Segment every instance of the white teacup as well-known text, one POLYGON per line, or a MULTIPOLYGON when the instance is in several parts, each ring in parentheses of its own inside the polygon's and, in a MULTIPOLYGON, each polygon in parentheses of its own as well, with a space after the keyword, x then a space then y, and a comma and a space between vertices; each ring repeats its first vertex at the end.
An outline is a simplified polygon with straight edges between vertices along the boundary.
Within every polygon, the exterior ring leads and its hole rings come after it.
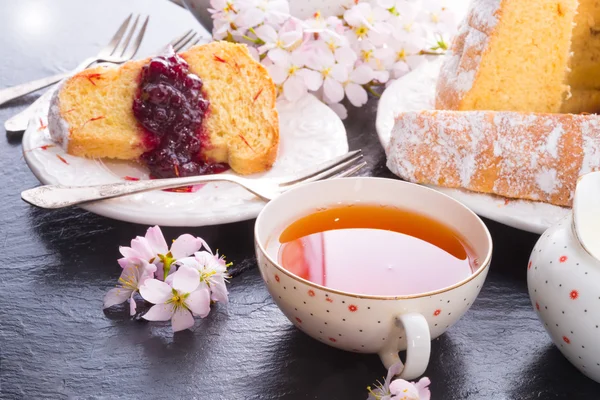
POLYGON ((479 217, 459 202, 432 189, 398 180, 375 178, 342 178, 306 184, 285 193, 266 205, 258 217, 255 226, 255 245, 259 269, 271 295, 278 306, 294 325, 315 339, 337 348, 358 353, 378 353, 386 368, 400 361, 398 351, 407 350, 405 364, 400 376, 405 379, 415 379, 425 373, 430 357, 430 341, 439 336, 459 320, 474 302, 484 282, 491 261, 492 243, 490 233, 479 217), (324 287, 299 277, 286 270, 277 262, 278 238, 282 231, 293 222, 324 207, 346 204, 387 205, 424 214, 451 227, 467 241, 480 263, 479 268, 467 278, 443 289, 409 296, 379 296, 349 293, 324 287))

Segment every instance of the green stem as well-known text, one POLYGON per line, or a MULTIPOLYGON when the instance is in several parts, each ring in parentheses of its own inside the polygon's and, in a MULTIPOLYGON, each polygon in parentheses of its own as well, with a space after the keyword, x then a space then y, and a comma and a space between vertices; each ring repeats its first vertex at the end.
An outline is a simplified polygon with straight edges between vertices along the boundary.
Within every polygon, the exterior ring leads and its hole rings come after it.
POLYGON ((422 50, 418 53, 421 55, 431 55, 440 56, 446 54, 443 52, 438 52, 432 51, 422 50))
POLYGON ((258 39, 253 39, 245 35, 242 35, 243 38, 257 45, 265 44, 264 43, 262 40, 258 39))
POLYGON ((365 84, 365 89, 370 93, 377 98, 379 98, 382 96, 374 90, 372 86, 373 85, 368 84, 366 86, 365 84))

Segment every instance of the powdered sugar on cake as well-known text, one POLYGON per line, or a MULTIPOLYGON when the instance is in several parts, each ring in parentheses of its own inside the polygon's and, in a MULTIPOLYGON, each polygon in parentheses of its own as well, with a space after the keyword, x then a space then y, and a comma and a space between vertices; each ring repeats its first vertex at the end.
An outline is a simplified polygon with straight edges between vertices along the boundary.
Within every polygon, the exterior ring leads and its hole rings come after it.
POLYGON ((438 108, 444 109, 448 103, 458 103, 463 95, 471 89, 476 77, 476 72, 483 53, 488 45, 491 32, 498 22, 497 13, 501 4, 502 0, 475 0, 472 4, 467 17, 460 26, 455 40, 443 67, 440 72, 439 86, 437 90, 441 95, 438 101, 438 108))
POLYGON ((392 172, 409 181, 497 194, 508 197, 542 201, 560 205, 570 205, 578 176, 588 171, 600 169, 600 117, 584 115, 535 114, 531 113, 480 111, 422 111, 403 113, 398 117, 388 149, 388 166, 392 172))

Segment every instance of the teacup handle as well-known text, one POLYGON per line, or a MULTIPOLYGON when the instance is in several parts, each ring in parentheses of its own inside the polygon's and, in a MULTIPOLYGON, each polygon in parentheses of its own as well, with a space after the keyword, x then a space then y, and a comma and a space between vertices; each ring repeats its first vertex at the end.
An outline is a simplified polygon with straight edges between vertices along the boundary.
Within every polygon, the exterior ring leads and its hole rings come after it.
MULTIPOLYGON (((396 316, 396 326, 402 325, 404 329, 407 343, 406 360, 399 376, 401 379, 414 379, 420 377, 425 371, 429 362, 431 346, 431 338, 428 324, 425 318, 419 313, 408 313, 396 316)), ((401 362, 398 352, 399 340, 388 340, 390 344, 379 353, 380 358, 385 367, 388 369, 393 365, 401 362)), ((396 333, 392 332, 393 337, 397 338, 396 333)))

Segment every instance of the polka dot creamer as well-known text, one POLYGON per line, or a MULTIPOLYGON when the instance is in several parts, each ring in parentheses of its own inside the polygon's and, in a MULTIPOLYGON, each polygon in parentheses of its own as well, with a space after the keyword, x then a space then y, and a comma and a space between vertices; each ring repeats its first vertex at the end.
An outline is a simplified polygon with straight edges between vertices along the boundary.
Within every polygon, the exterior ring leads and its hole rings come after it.
POLYGON ((577 238, 573 225, 573 218, 570 214, 541 236, 532 252, 527 271, 529 294, 535 311, 554 343, 566 358, 585 375, 600 383, 600 262, 591 256, 582 246, 577 238))

